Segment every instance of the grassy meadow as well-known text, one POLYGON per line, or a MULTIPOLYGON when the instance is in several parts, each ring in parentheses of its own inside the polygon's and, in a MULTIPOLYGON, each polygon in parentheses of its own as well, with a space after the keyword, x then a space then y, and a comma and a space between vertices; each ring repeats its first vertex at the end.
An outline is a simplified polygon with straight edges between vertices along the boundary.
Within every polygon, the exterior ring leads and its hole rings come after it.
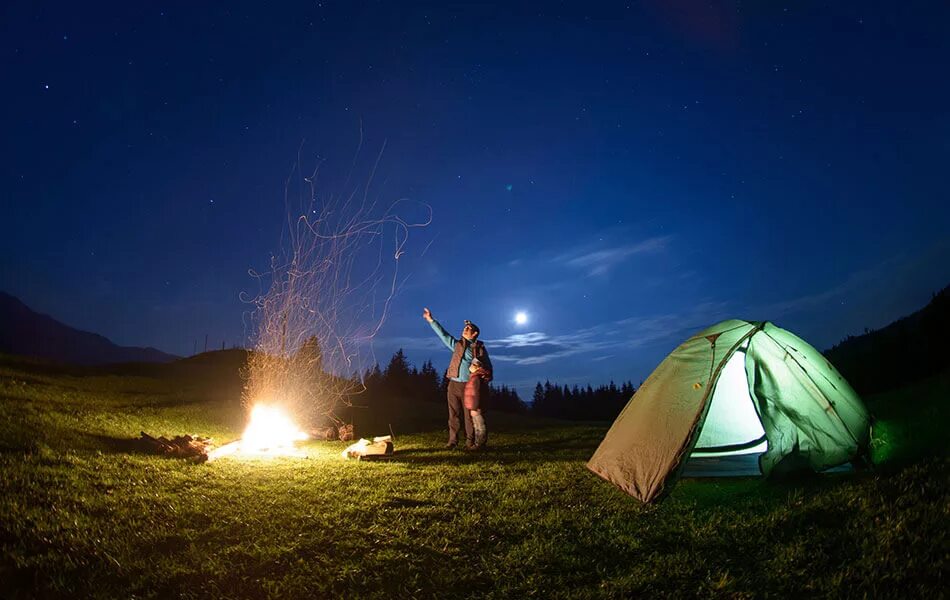
POLYGON ((867 401, 875 415, 875 471, 818 476, 794 483, 771 483, 758 478, 683 479, 663 504, 645 507, 583 468, 609 425, 550 422, 499 414, 489 414, 491 450, 477 455, 442 448, 443 405, 419 404, 415 428, 394 416, 397 457, 387 462, 344 461, 339 455, 344 442, 306 443, 308 458, 222 459, 205 465, 134 452, 126 442, 143 431, 156 435, 200 434, 225 441, 238 437, 243 417, 238 398, 240 385, 232 370, 208 365, 129 367, 123 370, 62 369, 0 356, 0 597, 204 598, 215 597, 500 597, 778 597, 801 596, 941 597, 947 590, 950 517, 946 426, 950 373, 867 401))

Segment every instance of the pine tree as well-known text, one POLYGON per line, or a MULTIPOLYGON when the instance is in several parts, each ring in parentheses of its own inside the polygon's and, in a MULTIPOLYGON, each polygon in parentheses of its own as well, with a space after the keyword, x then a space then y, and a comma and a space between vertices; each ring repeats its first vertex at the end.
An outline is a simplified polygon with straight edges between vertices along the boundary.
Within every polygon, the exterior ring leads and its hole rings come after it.
POLYGON ((540 382, 538 382, 532 396, 531 407, 531 411, 536 414, 543 414, 545 399, 545 390, 540 382))
POLYGON ((405 380, 410 374, 410 367, 403 350, 400 348, 392 357, 384 373, 384 374, 387 379, 398 380, 405 380))
POLYGON ((430 401, 442 401, 443 395, 440 391, 440 378, 431 361, 429 360, 424 363, 419 375, 419 394, 420 398, 430 401))

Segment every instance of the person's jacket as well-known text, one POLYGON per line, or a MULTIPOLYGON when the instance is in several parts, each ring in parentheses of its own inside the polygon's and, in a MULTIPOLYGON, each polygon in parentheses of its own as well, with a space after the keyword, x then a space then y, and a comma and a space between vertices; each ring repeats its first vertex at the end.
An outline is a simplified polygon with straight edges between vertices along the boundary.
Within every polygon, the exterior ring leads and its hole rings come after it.
POLYGON ((446 371, 446 377, 453 381, 466 382, 470 379, 469 368, 472 363, 473 359, 477 358, 481 366, 487 373, 487 382, 491 379, 492 368, 490 358, 483 342, 477 340, 473 343, 469 342, 463 338, 457 339, 446 331, 437 320, 433 319, 430 324, 433 330, 453 353, 452 358, 446 371))

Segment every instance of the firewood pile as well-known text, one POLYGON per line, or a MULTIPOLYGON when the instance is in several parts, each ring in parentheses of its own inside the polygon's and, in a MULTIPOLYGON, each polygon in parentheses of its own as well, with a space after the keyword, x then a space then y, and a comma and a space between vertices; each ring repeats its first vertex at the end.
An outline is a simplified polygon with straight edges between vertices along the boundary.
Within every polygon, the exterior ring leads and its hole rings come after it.
POLYGON ((163 436, 153 437, 142 431, 140 437, 132 441, 135 447, 147 453, 158 454, 176 458, 183 458, 192 460, 196 462, 204 462, 208 460, 208 454, 214 447, 210 438, 186 435, 179 436, 169 439, 163 436))
POLYGON ((315 429, 310 431, 310 438, 315 440, 334 441, 350 441, 354 439, 354 431, 353 424, 340 424, 342 425, 315 429))

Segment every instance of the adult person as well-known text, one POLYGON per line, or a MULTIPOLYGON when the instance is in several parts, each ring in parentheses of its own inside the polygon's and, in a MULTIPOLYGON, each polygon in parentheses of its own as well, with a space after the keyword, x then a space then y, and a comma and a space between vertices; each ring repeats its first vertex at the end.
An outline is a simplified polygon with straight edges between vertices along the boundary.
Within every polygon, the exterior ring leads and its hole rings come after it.
POLYGON ((487 441, 487 429, 482 412, 481 403, 477 404, 474 410, 465 410, 465 389, 473 373, 477 373, 471 385, 479 385, 478 394, 481 400, 487 397, 487 383, 491 378, 492 367, 488 354, 483 343, 477 340, 480 332, 479 328, 469 320, 465 320, 460 339, 453 337, 432 315, 428 308, 424 308, 423 317, 443 342, 453 353, 446 374, 448 381, 447 396, 449 436, 445 448, 455 448, 459 440, 459 419, 464 422, 467 450, 481 450, 487 441))

